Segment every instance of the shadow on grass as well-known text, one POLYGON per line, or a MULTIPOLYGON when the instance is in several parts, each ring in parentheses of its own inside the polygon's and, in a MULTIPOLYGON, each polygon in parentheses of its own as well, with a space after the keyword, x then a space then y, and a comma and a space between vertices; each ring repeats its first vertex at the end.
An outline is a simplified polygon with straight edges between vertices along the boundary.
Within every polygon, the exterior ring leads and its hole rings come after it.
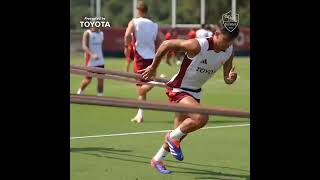
MULTIPOLYGON (((228 180, 232 180, 235 178, 239 178, 243 179, 248 180, 250 179, 250 175, 233 174, 220 172, 210 170, 206 170, 210 167, 226 169, 245 172, 250 173, 250 171, 236 168, 209 165, 201 164, 186 162, 178 162, 179 164, 183 164, 188 165, 195 166, 197 167, 181 167, 177 166, 167 165, 168 169, 173 171, 173 173, 189 174, 198 175, 205 175, 205 177, 197 177, 194 179, 207 179, 228 180), (201 169, 201 167, 206 167, 205 169, 201 169)), ((114 159, 124 161, 145 164, 150 164, 150 157, 138 155, 130 154, 126 152, 133 152, 130 150, 123 150, 111 148, 95 147, 85 147, 83 148, 70 148, 70 153, 78 153, 97 157, 102 158, 114 159), (114 156, 119 154, 119 157, 114 156), (139 161, 137 158, 140 158, 139 161), (137 159, 131 159, 135 158, 137 159)), ((165 162, 172 162, 177 163, 177 161, 167 160, 165 162)))

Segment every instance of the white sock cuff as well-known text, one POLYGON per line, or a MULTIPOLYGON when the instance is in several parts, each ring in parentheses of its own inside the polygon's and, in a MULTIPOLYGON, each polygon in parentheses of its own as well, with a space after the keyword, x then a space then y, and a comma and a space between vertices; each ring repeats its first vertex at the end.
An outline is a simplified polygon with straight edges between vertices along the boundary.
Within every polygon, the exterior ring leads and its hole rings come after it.
POLYGON ((141 116, 139 117, 143 116, 143 109, 140 109, 140 107, 137 113, 137 116, 141 116))
POLYGON ((77 94, 81 94, 82 92, 81 88, 79 88, 77 92, 77 94))
POLYGON ((157 161, 162 160, 167 156, 169 152, 164 149, 162 145, 161 147, 154 157, 152 158, 157 161))
POLYGON ((177 127, 177 128, 173 130, 170 134, 170 137, 177 140, 180 140, 182 136, 187 135, 181 131, 180 127, 177 127))

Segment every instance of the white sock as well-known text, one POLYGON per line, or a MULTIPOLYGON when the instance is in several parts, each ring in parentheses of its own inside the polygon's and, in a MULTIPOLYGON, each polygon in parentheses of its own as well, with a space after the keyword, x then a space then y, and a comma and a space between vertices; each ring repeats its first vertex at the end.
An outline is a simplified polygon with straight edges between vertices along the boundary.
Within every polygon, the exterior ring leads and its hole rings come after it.
POLYGON ((176 140, 180 141, 181 137, 185 135, 185 133, 183 133, 180 129, 180 127, 178 127, 170 133, 170 137, 176 140))
POLYGON ((77 92, 78 95, 82 93, 82 89, 80 87, 77 92))
POLYGON ((166 157, 169 152, 167 151, 161 146, 161 147, 154 157, 152 158, 157 161, 158 161, 162 160, 166 157))
POLYGON ((140 109, 139 107, 138 113, 137 111, 136 117, 141 118, 143 117, 143 109, 140 109))
POLYGON ((103 93, 97 93, 97 96, 103 96, 103 93))

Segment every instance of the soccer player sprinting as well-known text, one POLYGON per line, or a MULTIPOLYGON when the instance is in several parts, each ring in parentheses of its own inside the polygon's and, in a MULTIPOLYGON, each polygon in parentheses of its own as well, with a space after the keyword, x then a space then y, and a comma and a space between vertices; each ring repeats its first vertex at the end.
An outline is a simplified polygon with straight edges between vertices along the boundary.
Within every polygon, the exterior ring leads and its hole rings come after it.
MULTIPOLYGON (((185 56, 182 63, 179 71, 167 84, 170 88, 165 89, 170 102, 173 102, 196 107, 200 107, 200 102, 201 88, 207 80, 211 78, 218 69, 223 65, 223 73, 225 84, 233 84, 237 78, 237 73, 235 72, 235 68, 232 64, 233 58, 233 42, 239 33, 239 27, 237 27, 231 32, 220 23, 219 27, 212 37, 186 40, 172 40, 164 41, 159 48, 155 56, 153 63, 145 69, 141 70, 144 79, 149 79, 154 75, 159 64, 163 56, 168 52, 172 50, 181 51, 185 52, 185 56)), ((181 146, 181 142, 188 134, 201 128, 207 124, 209 118, 207 114, 185 113, 176 113, 176 116, 174 120, 174 129, 166 134, 165 141, 159 150, 151 160, 151 166, 163 174, 168 174, 172 171, 167 170, 163 162, 164 159, 169 152, 178 160, 182 161, 184 158, 181 146)))

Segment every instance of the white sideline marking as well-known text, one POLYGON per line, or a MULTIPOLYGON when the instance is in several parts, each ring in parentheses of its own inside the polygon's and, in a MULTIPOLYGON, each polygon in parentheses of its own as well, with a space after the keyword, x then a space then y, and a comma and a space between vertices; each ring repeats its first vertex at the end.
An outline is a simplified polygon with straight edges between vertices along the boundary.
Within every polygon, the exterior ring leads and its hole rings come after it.
MULTIPOLYGON (((169 130, 162 130, 158 131, 149 131, 141 132, 125 133, 114 134, 100 135, 86 136, 74 137, 70 137, 70 140, 79 139, 95 138, 104 137, 109 137, 120 136, 133 135, 148 134, 161 133, 171 131, 169 130)), ((238 125, 233 125, 217 126, 207 127, 201 128, 201 130, 206 129, 211 129, 222 128, 226 128, 239 127, 250 126, 250 124, 236 124, 238 125)))

